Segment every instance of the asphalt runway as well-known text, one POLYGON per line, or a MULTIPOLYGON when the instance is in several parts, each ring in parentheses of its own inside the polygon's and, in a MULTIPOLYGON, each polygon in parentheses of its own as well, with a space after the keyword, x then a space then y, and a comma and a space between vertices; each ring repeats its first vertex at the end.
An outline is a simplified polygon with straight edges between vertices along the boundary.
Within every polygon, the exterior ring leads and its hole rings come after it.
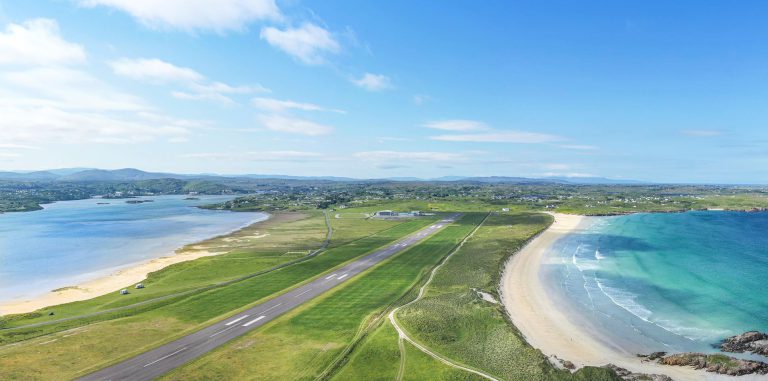
POLYGON ((128 380, 135 381, 152 380, 201 356, 226 343, 255 329, 343 283, 369 268, 398 253, 421 242, 457 219, 458 215, 451 215, 390 245, 335 270, 331 273, 233 316, 177 340, 124 361, 95 372, 79 379, 83 381, 128 380))

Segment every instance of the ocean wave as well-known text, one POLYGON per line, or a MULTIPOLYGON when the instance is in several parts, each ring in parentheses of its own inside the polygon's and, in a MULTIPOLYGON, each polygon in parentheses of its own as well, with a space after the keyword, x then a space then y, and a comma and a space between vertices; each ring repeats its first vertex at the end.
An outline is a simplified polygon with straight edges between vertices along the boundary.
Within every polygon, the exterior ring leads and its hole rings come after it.
POLYGON ((601 292, 615 304, 628 312, 644 321, 654 324, 649 320, 653 313, 643 305, 636 301, 638 295, 631 292, 614 287, 607 286, 604 281, 596 277, 594 279, 601 292))
POLYGON ((652 319, 654 313, 636 300, 638 295, 622 289, 605 285, 606 281, 595 277, 595 281, 602 293, 607 297, 616 305, 645 322, 658 327, 672 334, 694 341, 715 341, 723 337, 733 334, 730 330, 707 328, 702 328, 669 319, 652 319))

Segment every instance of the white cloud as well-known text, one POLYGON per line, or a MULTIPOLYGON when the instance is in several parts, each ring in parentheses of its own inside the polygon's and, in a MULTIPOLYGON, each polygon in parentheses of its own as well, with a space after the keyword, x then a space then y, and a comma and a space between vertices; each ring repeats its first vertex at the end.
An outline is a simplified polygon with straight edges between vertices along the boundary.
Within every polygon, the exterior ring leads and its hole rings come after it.
POLYGON ((5 144, 0 144, 0 149, 4 149, 23 150, 40 150, 40 147, 33 146, 29 145, 18 144, 4 143, 5 144))
POLYGON ((38 68, 0 73, 0 104, 7 104, 89 110, 132 111, 144 109, 148 107, 140 98, 118 91, 84 71, 66 68, 38 68))
POLYGON ((282 30, 272 27, 265 27, 261 29, 260 38, 266 40, 269 44, 282 50, 292 56, 307 64, 319 64, 324 63, 324 54, 329 53, 338 53, 341 49, 340 45, 329 31, 321 27, 311 23, 304 23, 300 28, 289 28, 282 30))
POLYGON ((229 30, 242 30, 250 22, 261 20, 280 20, 282 16, 279 9, 274 0, 164 0, 160 1, 152 0, 79 0, 80 4, 88 7, 105 6, 124 11, 146 26, 157 29, 176 29, 191 32, 197 30, 212 30, 218 32, 223 32, 229 30))
POLYGON ((316 160, 324 155, 315 152, 295 151, 249 151, 251 152, 234 153, 236 152, 216 153, 199 153, 183 155, 186 158, 222 160, 239 160, 262 161, 277 161, 298 162, 310 160, 316 160))
POLYGON ((132 79, 157 83, 181 82, 183 83, 196 82, 205 79, 201 74, 190 68, 180 67, 158 59, 133 59, 123 58, 109 63, 115 74, 132 79))
POLYGON ((159 138, 176 139, 185 137, 189 131, 185 128, 171 124, 157 124, 122 114, 90 112, 78 110, 74 111, 51 107, 32 106, 28 107, 8 105, 2 104, 0 108, 0 114, 4 116, 0 121, 0 130, 4 131, 0 138, 0 142, 71 143, 130 143, 151 141, 159 138))
POLYGON ((328 126, 302 119, 272 114, 274 115, 262 115, 258 118, 261 124, 266 128, 270 130, 289 133, 313 136, 327 135, 333 132, 333 127, 328 126))
POLYGON ((120 76, 156 84, 179 83, 187 88, 183 90, 175 90, 171 92, 172 96, 178 99, 195 100, 210 100, 226 104, 232 104, 236 102, 227 95, 238 94, 245 94, 259 92, 269 92, 270 90, 260 85, 252 86, 232 86, 219 82, 210 82, 201 74, 193 69, 179 66, 157 59, 133 59, 123 58, 110 63, 114 73, 120 76))
MULTIPOLYGON (((152 110, 141 98, 122 92, 84 71, 62 66, 76 63, 85 62, 85 52, 78 45, 61 40, 54 22, 47 20, 25 23, 26 27, 42 36, 47 33, 47 39, 41 39, 39 48, 52 50, 45 54, 23 51, 24 57, 16 62, 25 63, 25 69, 8 70, 0 71, 0 146, 10 149, 32 149, 36 146, 48 143, 63 144, 144 142, 159 139, 174 141, 184 140, 189 133, 189 124, 170 118, 161 121, 148 119, 144 114, 152 110), (55 44, 49 42, 54 35, 55 44)), ((9 45, 5 44, 3 53, 7 53, 9 45)), ((20 35, 13 31, 12 36, 20 35)))
POLYGON ((259 109, 274 112, 282 112, 294 109, 304 111, 320 111, 325 112, 346 113, 342 110, 325 108, 311 103, 305 103, 288 100, 282 100, 271 98, 258 97, 251 100, 254 106, 259 109))
POLYGON ((352 79, 352 83, 359 87, 369 91, 380 91, 389 89, 393 88, 390 78, 384 75, 378 74, 366 73, 358 79, 352 79))
POLYGON ((456 120, 446 120, 429 122, 423 126, 427 128, 456 132, 479 131, 489 130, 489 127, 484 123, 479 121, 455 119, 456 120))
POLYGON ((563 140, 563 138, 555 135, 544 134, 521 131, 498 131, 485 133, 470 134, 441 135, 429 137, 433 140, 459 142, 481 142, 504 143, 526 143, 530 144, 537 143, 545 143, 563 140))
POLYGON ((368 151, 364 152, 358 152, 353 155, 356 157, 364 160, 379 161, 397 160, 418 161, 461 161, 466 159, 465 155, 457 153, 435 152, 424 151, 420 152, 392 151, 368 151))
POLYGON ((22 24, 8 24, 4 32, 0 33, 0 64, 39 65, 74 64, 85 62, 87 57, 84 48, 80 45, 65 41, 61 38, 58 25, 55 20, 40 18, 26 21, 22 24))
POLYGON ((722 134, 720 131, 714 130, 703 130, 699 129, 701 130, 685 130, 681 131, 682 134, 687 136, 694 137, 712 137, 719 136, 722 134))

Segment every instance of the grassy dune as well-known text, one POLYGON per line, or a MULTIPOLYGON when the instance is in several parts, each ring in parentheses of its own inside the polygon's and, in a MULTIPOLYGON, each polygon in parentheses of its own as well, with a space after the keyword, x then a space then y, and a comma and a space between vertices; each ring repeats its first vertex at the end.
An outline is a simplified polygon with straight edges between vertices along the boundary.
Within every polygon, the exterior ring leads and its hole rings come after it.
POLYGON ((223 287, 166 302, 162 305, 142 311, 126 311, 99 317, 99 319, 115 319, 97 323, 87 318, 59 324, 20 330, 0 330, 0 342, 26 341, 0 347, 0 379, 7 380, 48 379, 55 380, 72 378, 124 358, 137 354, 199 328, 209 322, 282 292, 346 262, 361 256, 376 248, 394 241, 431 223, 431 219, 415 220, 369 224, 359 222, 354 228, 359 239, 350 241, 344 245, 332 248, 318 256, 291 266, 223 287), (62 331, 73 328, 77 330, 62 331))
POLYGON ((361 275, 341 288, 246 335, 202 358, 165 376, 164 380, 257 379, 296 380, 314 379, 322 372, 360 335, 365 332, 371 319, 378 317, 402 297, 461 240, 470 232, 483 216, 473 214, 465 217, 459 222, 448 227, 426 241, 402 253, 361 275))
MULTIPOLYGON (((436 274, 423 299, 401 310, 397 316, 399 322, 413 338, 435 351, 462 365, 487 372, 502 380, 617 380, 608 370, 594 368, 584 369, 574 375, 555 369, 540 352, 527 344, 505 317, 502 306, 481 299, 477 291, 487 292, 498 300, 497 287, 503 262, 530 238, 550 224, 552 218, 544 214, 525 213, 492 215, 476 233, 436 274)), ((368 371, 372 356, 383 354, 377 361, 383 361, 374 369, 397 369, 400 359, 396 334, 391 326, 384 325, 362 343, 349 357, 349 361, 338 373, 336 379, 343 380, 352 375, 361 379, 378 379, 374 372, 368 371)), ((477 379, 477 377, 462 371, 452 369, 422 353, 416 348, 405 343, 406 365, 403 379, 429 379, 442 380, 477 379)))

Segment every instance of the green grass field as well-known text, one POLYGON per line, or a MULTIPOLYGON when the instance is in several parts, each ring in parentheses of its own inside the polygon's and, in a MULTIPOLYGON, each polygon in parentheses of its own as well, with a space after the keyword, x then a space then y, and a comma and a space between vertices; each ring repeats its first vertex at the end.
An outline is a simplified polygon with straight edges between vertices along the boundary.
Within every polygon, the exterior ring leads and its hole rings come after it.
MULTIPOLYGON (((525 213, 492 215, 476 233, 436 274, 423 299, 402 309, 397 315, 398 321, 414 339, 436 352, 462 365, 489 373, 500 380, 616 380, 612 372, 597 368, 582 369, 574 375, 555 369, 539 351, 528 345, 505 317, 503 307, 481 299, 476 290, 486 292, 498 298, 497 287, 503 262, 533 236, 551 223, 551 217, 543 214, 525 213)), ((348 361, 334 379, 380 379, 375 374, 396 374, 402 356, 398 348, 396 331, 388 324, 377 329, 348 357, 348 361), (376 357, 376 372, 369 372, 371 360, 376 357)), ((451 369, 405 342, 405 365, 403 379, 420 379, 451 380, 480 378, 467 372, 451 369)))
POLYGON ((484 216, 479 214, 470 214, 458 222, 447 227, 424 242, 396 256, 363 274, 341 288, 290 313, 188 365, 169 374, 164 379, 169 380, 254 379, 299 380, 316 379, 358 337, 367 331, 368 324, 400 299, 419 282, 421 278, 459 243, 484 216))
POLYGON ((360 221, 353 227, 360 238, 353 240, 353 234, 348 234, 348 244, 331 248, 315 257, 288 267, 226 286, 168 302, 145 310, 125 311, 93 319, 87 318, 58 324, 26 329, 0 331, 0 342, 17 344, 0 346, 0 379, 68 379, 115 361, 139 353, 197 329, 214 319, 220 318, 284 291, 373 250, 396 240, 431 223, 434 219, 425 218, 408 221, 365 224, 361 225, 360 221), (36 377, 29 374, 37 373, 36 377))

